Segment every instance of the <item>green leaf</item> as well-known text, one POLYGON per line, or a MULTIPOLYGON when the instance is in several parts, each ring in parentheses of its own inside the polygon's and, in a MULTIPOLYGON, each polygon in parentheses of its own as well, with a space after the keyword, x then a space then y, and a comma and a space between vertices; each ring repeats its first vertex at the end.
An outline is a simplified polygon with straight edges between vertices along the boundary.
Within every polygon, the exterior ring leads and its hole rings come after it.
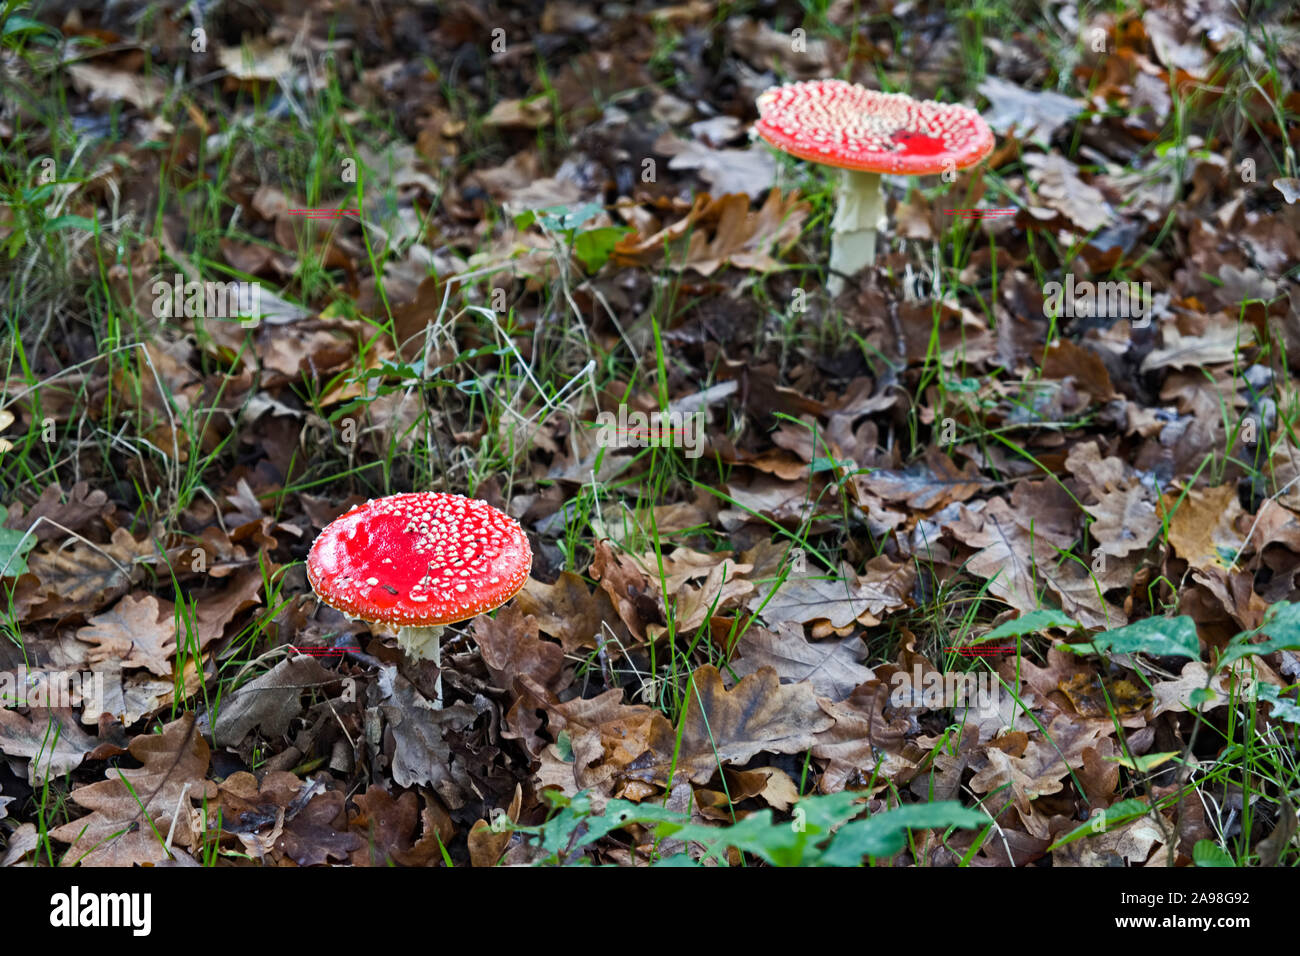
POLYGON ((1153 753, 1130 757, 1122 754, 1102 758, 1108 761, 1116 763, 1128 769, 1143 773, 1148 772, 1180 755, 1181 751, 1153 753))
POLYGON ((38 543, 35 535, 28 535, 23 531, 5 528, 0 528, 0 577, 16 577, 29 571, 24 557, 38 543))
POLYGON ((1230 642, 1219 662, 1220 669, 1227 667, 1237 660, 1249 656, 1263 656, 1282 650, 1300 650, 1300 604, 1280 603, 1271 606, 1259 628, 1238 635, 1230 642), (1260 643, 1248 643, 1253 637, 1261 633, 1272 635, 1260 643))
POLYGON ((608 260, 615 246, 622 237, 632 231, 630 227, 618 226, 609 226, 597 228, 579 233, 574 241, 574 253, 588 273, 593 273, 599 270, 608 260))
POLYGON ((1078 653, 1086 653, 1090 651, 1120 653, 1144 653, 1155 656, 1176 656, 1199 659, 1200 653, 1195 624, 1188 615, 1171 618, 1148 618, 1118 629, 1095 635, 1090 644, 1064 645, 1068 649, 1078 653))
POLYGON ((826 851, 822 853, 818 863, 825 866, 860 866, 863 856, 886 857, 898 853, 906 847, 906 830, 955 827, 980 828, 990 823, 989 815, 952 801, 942 801, 931 803, 905 805, 846 824, 837 831, 826 851))
POLYGON ((46 232, 53 232, 72 228, 79 229, 93 234, 97 228, 94 221, 85 217, 77 215, 63 215, 47 221, 44 226, 46 232))
POLYGON ((864 856, 889 856, 904 849, 907 829, 960 827, 977 828, 989 824, 988 815, 952 801, 907 805, 860 820, 844 823, 862 810, 862 795, 851 791, 802 799, 796 804, 793 821, 774 822, 770 809, 755 813, 729 828, 690 824, 660 824, 655 833, 699 843, 720 860, 726 860, 721 851, 728 847, 754 855, 775 866, 800 866, 804 865, 859 866, 864 856), (816 849, 834 827, 842 824, 825 850, 816 849))
POLYGON ((562 730, 558 732, 556 739, 556 747, 559 752, 561 760, 567 763, 574 763, 574 752, 572 748, 571 736, 568 730, 562 730))
POLYGON ((599 839, 614 830, 633 824, 646 825, 668 823, 677 823, 685 819, 683 814, 654 804, 639 804, 631 801, 615 798, 608 801, 603 814, 586 818, 587 831, 575 842, 573 846, 585 846, 599 839))
POLYGON ((1202 704, 1209 702, 1217 698, 1217 692, 1210 689, 1202 687, 1192 691, 1188 698, 1188 702, 1194 707, 1198 707, 1202 704))
POLYGON ((548 859, 541 859, 537 863, 562 862, 560 854, 574 851, 598 840, 614 830, 633 824, 652 825, 667 822, 681 822, 684 814, 651 804, 640 804, 620 799, 609 800, 602 814, 592 814, 591 801, 585 790, 568 799, 552 791, 545 791, 544 795, 558 811, 539 827, 512 827, 518 832, 540 837, 540 846, 547 854, 548 859))
POLYGON ((814 474, 826 471, 839 470, 851 472, 857 469, 857 463, 849 459, 839 460, 829 457, 816 456, 810 463, 810 471, 814 474))
POLYGON ((374 378, 394 378, 400 381, 419 380, 421 376, 419 370, 412 364, 395 362, 390 359, 383 359, 378 368, 367 368, 359 377, 366 380, 374 378))
POLYGON ((55 30, 33 19, 19 15, 14 15, 6 19, 3 28, 3 36, 7 37, 26 32, 43 32, 48 30, 57 34, 55 30))
POLYGON ((1236 865, 1231 856, 1210 839, 1200 839, 1193 848, 1193 861, 1197 867, 1235 867, 1236 865))
POLYGON ((1121 826, 1147 814, 1150 810, 1150 804, 1141 799, 1133 798, 1117 802, 1108 808, 1101 808, 1100 816, 1094 816, 1068 833, 1049 847, 1049 852, 1080 839, 1106 832, 1116 827, 1121 826))
POLYGON ((534 223, 539 223, 547 230, 557 232, 567 232, 575 229, 601 213, 604 207, 597 203, 587 203, 578 207, 559 205, 521 212, 514 217, 516 227, 520 229, 526 228, 534 223))
POLYGON ((1271 715, 1273 719, 1286 721, 1291 723, 1300 724, 1300 706, 1275 685, 1261 681, 1257 681, 1255 687, 1257 700, 1263 701, 1272 705, 1271 715))
POLYGON ((25 248, 26 242, 26 232, 20 223, 15 223, 16 228, 6 244, 6 248, 9 258, 14 258, 22 248, 25 248))
POLYGON ((978 644, 1040 632, 1050 628, 1075 629, 1082 628, 1081 624, 1060 611, 1052 609, 1040 609, 1022 615, 995 628, 970 644, 978 644))
POLYGON ((800 866, 808 836, 790 823, 774 824, 771 809, 765 809, 754 813, 730 827, 720 827, 695 824, 664 823, 656 827, 656 834, 698 843, 721 862, 727 862, 723 852, 729 846, 742 852, 754 854, 774 866, 800 866))
POLYGON ((679 853, 665 857, 661 857, 650 865, 656 868, 699 867, 702 865, 694 860, 686 853, 679 853))
POLYGON ((806 832, 815 836, 827 834, 835 827, 861 813, 864 808, 862 802, 865 798, 862 793, 851 791, 843 791, 832 794, 806 797, 797 802, 794 813, 797 822, 804 827, 806 832))

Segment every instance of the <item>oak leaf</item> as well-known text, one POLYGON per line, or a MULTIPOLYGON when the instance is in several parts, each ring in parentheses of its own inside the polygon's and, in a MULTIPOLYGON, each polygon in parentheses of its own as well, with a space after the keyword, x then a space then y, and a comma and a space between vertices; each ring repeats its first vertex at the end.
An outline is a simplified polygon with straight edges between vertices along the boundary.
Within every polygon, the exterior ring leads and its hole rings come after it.
POLYGON ((868 626, 875 626, 885 614, 904 606, 915 579, 915 570, 911 564, 896 563, 882 554, 870 561, 860 578, 845 561, 841 563, 838 575, 807 573, 791 573, 768 602, 763 604, 774 583, 760 584, 758 593, 748 603, 749 610, 759 613, 771 625, 787 622, 802 624, 807 622, 828 620, 832 628, 842 628, 856 621, 868 626))
POLYGON ((511 605, 503 609, 493 618, 482 615, 474 623, 475 640, 479 647, 483 661, 497 686, 511 688, 516 675, 526 674, 548 689, 557 690, 564 663, 564 651, 560 645, 541 639, 536 618, 511 605))
POLYGON ((211 751, 201 735, 195 733, 193 716, 185 716, 163 727, 162 732, 137 735, 128 746, 131 754, 142 766, 137 769, 109 767, 105 780, 72 790, 71 801, 92 811, 91 815, 74 819, 50 831, 51 838, 72 845, 64 858, 64 865, 121 866, 161 862, 168 857, 163 843, 170 830, 175 845, 191 848, 198 830, 190 805, 217 796, 217 786, 206 779, 211 751))
MULTIPOLYGON (((831 727, 835 719, 820 706, 811 682, 781 685, 775 669, 762 668, 741 680, 730 692, 724 686, 719 671, 710 664, 697 668, 687 689, 687 704, 681 731, 677 769, 695 783, 706 783, 721 766, 740 764, 763 752, 786 754, 802 752, 813 746, 818 733, 831 727)), ((655 782, 664 782, 677 742, 674 735, 656 740, 663 776, 655 782)))
POLYGON ((83 732, 70 709, 62 708, 53 709, 33 707, 26 718, 13 709, 0 708, 0 755, 28 759, 27 776, 33 787, 52 777, 57 778, 79 766, 85 757, 97 748, 99 741, 83 732))
POLYGON ((805 639, 803 627, 792 622, 781 622, 769 629, 752 625, 741 637, 736 647, 739 657, 732 659, 731 668, 739 677, 747 676, 762 667, 772 667, 784 682, 810 681, 818 696, 839 700, 847 696, 858 686, 874 677, 872 670, 859 662, 866 656, 866 648, 859 636, 814 642, 805 639))
POLYGON ((824 698, 818 701, 822 709, 833 720, 833 724, 818 734, 811 749, 814 757, 828 761, 818 788, 827 793, 841 790, 856 777, 864 782, 876 774, 883 780, 905 780, 917 766, 902 754, 910 722, 905 718, 886 719, 883 712, 891 687, 881 680, 870 680, 859 687, 845 700, 836 704, 824 698))
POLYGON ((91 665, 106 662, 126 668, 144 668, 161 677, 169 677, 172 673, 171 657, 176 653, 176 629, 170 614, 165 614, 156 596, 146 595, 124 595, 112 609, 91 618, 87 626, 77 629, 77 639, 95 647, 86 656, 91 665))

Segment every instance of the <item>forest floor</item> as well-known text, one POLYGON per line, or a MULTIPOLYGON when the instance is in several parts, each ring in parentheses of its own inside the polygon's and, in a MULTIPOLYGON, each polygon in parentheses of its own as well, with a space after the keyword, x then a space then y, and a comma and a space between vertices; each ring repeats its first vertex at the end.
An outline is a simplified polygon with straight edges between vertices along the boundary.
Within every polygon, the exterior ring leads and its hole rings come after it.
POLYGON ((0 388, 0 628, 0 865, 864 864, 903 866, 1295 865, 1299 861, 1300 469, 1299 7, 1125 2, 1097 10, 1008 0, 716 3, 211 4, 62 2, 0 9, 0 260, 5 330, 0 388), (450 491, 483 499, 520 521, 534 550, 531 579, 505 607, 450 629, 441 669, 447 706, 432 707, 437 668, 404 657, 391 630, 348 619, 315 598, 303 562, 321 528, 358 502, 404 491, 450 491), (989 159, 954 176, 884 177, 888 219, 873 263, 834 298, 825 289, 837 176, 752 138, 757 96, 778 83, 832 77, 979 109, 997 137, 989 159), (212 309, 203 282, 257 293, 257 317, 212 309), (628 439, 671 412, 673 442, 628 439))

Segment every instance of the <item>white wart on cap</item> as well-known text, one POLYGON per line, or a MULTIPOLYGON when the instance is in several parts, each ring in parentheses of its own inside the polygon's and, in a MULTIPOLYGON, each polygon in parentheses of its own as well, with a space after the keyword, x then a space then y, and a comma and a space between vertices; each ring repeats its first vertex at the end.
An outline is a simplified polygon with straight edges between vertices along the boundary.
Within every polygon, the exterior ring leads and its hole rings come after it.
POLYGON ((313 544, 307 560, 307 575, 319 599, 347 615, 370 622, 406 627, 429 627, 460 622, 500 606, 521 589, 531 570, 532 554, 528 540, 519 523, 486 502, 446 493, 411 493, 372 500, 345 513, 325 528, 313 544))

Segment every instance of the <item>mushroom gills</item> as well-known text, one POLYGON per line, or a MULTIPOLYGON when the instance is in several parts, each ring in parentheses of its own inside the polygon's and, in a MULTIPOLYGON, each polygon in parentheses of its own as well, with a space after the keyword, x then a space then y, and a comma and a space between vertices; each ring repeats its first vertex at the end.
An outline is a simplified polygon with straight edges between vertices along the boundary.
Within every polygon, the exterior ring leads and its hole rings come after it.
POLYGON ((827 289, 832 298, 837 296, 845 286, 845 276, 853 276, 874 261, 877 231, 885 225, 880 173, 844 168, 836 210, 832 223, 832 245, 829 265, 830 273, 827 289))

